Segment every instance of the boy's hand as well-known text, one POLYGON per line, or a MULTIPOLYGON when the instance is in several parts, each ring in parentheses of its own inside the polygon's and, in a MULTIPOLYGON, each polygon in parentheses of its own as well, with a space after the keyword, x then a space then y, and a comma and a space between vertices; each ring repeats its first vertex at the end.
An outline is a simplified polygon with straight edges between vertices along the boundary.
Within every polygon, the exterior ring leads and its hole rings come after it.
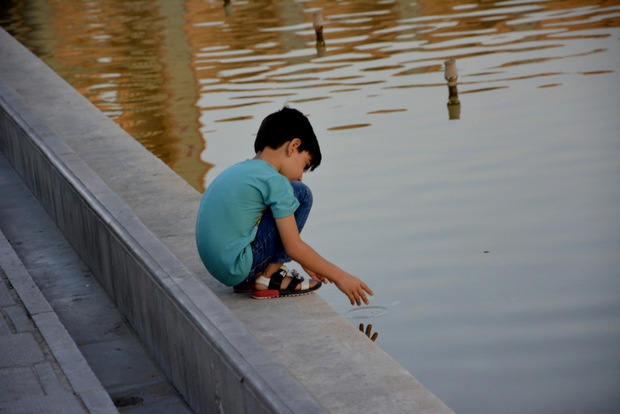
POLYGON ((336 285, 350 300, 351 305, 357 304, 359 307, 363 301, 367 305, 369 304, 369 300, 367 298, 366 293, 372 296, 374 294, 370 288, 366 284, 356 277, 349 274, 345 274, 345 276, 341 278, 334 282, 336 285))

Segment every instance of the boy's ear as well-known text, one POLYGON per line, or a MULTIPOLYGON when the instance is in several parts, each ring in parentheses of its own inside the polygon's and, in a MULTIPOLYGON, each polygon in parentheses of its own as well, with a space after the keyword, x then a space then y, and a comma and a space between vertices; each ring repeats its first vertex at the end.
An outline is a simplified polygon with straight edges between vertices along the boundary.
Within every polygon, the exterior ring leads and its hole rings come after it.
POLYGON ((288 146, 289 154, 293 152, 291 151, 297 151, 300 145, 301 145, 301 141, 299 138, 295 138, 289 142, 288 146))

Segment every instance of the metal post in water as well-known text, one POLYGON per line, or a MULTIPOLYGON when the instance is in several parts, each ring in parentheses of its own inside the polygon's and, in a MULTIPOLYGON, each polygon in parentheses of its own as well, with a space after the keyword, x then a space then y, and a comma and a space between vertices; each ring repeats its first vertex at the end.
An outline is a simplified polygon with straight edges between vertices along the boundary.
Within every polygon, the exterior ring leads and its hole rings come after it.
POLYGON ((447 104, 449 113, 450 119, 460 119, 460 102, 458 98, 458 92, 457 85, 458 73, 455 60, 451 59, 444 62, 445 66, 445 72, 444 76, 448 83, 449 95, 449 100, 447 104))
POLYGON ((313 14, 313 24, 316 35, 316 42, 317 46, 325 46, 325 43, 323 35, 323 24, 324 26, 323 20, 322 11, 315 11, 313 14))

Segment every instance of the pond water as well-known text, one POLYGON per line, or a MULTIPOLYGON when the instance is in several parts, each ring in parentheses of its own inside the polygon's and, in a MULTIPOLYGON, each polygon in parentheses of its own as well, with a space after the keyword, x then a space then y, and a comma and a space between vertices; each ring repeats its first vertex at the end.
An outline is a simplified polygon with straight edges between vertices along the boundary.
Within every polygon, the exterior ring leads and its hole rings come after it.
POLYGON ((313 189, 316 202, 303 238, 329 259, 366 281, 376 292, 369 307, 352 308, 334 287, 325 287, 319 293, 354 324, 373 324, 377 344, 412 372, 426 386, 458 413, 620 413, 620 190, 620 5, 618 1, 552 0, 265 1, 153 0, 32 1, 4 0, 0 23, 103 111, 200 191, 224 168, 252 155, 253 136, 262 118, 287 103, 308 114, 322 145, 324 163, 304 179, 313 189), (449 105, 443 62, 456 59, 460 105, 449 105), (317 47, 312 22, 314 11, 323 12, 325 47, 317 47))

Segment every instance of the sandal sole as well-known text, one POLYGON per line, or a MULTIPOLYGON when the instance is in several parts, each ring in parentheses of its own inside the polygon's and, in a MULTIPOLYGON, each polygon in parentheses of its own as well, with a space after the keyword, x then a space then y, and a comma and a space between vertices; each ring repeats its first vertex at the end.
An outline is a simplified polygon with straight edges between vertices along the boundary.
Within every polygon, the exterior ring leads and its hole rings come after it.
POLYGON ((309 289, 301 291, 289 292, 282 292, 275 290, 253 291, 251 296, 255 299, 273 299, 287 297, 291 297, 302 296, 310 294, 314 292, 319 289, 321 285, 319 285, 314 288, 309 289))

